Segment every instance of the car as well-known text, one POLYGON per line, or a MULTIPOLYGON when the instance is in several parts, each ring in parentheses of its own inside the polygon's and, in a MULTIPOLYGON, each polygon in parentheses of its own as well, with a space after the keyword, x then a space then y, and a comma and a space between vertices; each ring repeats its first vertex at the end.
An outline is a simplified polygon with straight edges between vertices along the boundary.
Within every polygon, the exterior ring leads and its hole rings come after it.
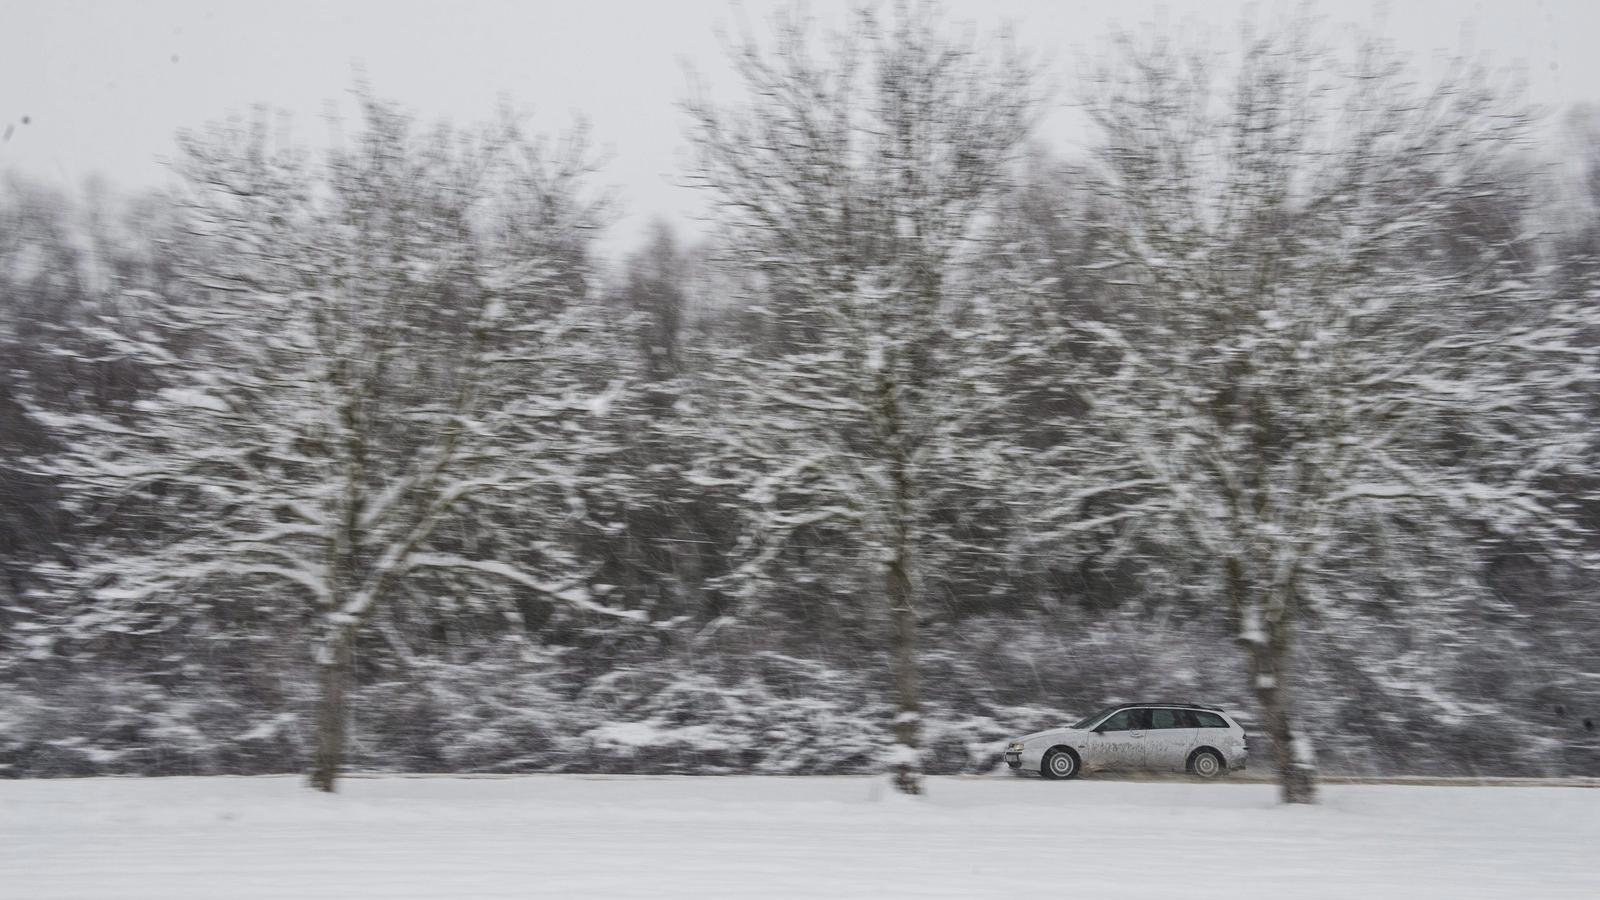
POLYGON ((1122 771, 1187 772, 1200 779, 1211 780, 1246 768, 1248 755, 1246 734, 1236 719, 1219 708, 1195 703, 1154 702, 1117 704, 1105 708, 1070 725, 1029 734, 1010 742, 1003 755, 1008 767, 1020 774, 1037 774, 1048 779, 1072 779, 1085 772, 1122 771))

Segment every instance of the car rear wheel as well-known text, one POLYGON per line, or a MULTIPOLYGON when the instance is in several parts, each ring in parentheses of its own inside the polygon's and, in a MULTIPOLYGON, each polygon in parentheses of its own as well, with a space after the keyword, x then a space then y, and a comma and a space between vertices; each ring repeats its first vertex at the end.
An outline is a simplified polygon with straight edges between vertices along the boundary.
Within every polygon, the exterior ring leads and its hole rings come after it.
POLYGON ((1045 778, 1054 779, 1071 779, 1077 777, 1079 770, 1078 759, 1069 751, 1057 749, 1049 751, 1044 758, 1041 768, 1041 773, 1045 778))
POLYGON ((1226 771, 1224 763, 1219 754, 1211 750, 1201 750, 1194 755, 1190 762, 1189 769, 1196 777, 1205 780, 1211 780, 1221 777, 1226 771))

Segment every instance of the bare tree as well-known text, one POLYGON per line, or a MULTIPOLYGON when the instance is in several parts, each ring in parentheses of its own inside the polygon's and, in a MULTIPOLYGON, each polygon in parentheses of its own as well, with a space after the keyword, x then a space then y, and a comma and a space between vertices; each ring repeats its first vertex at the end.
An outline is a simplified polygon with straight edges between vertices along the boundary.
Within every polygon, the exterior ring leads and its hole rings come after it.
POLYGON ((1512 164, 1528 118, 1469 68, 1424 87, 1376 40, 1345 53, 1317 42, 1313 26, 1302 23, 1264 35, 1247 34, 1238 57, 1220 60, 1165 37, 1122 41, 1115 59, 1090 83, 1087 107, 1103 138, 1096 155, 1107 211, 1102 257, 1084 270, 1101 280, 1108 311, 1078 323, 1104 353, 1109 376, 1089 388, 1094 410, 1155 490, 1144 493, 1147 533, 1182 539, 1204 562, 1232 622, 1263 714, 1286 803, 1314 801, 1314 753, 1295 715, 1292 650, 1310 622, 1332 623, 1384 602, 1423 617, 1484 597, 1485 546, 1515 540, 1542 553, 1572 552, 1578 529, 1557 480, 1582 470, 1588 460, 1572 387, 1591 376, 1593 357, 1578 341, 1588 310, 1560 298, 1537 267, 1517 218, 1527 204, 1512 164))
POLYGON ((816 24, 794 10, 778 17, 771 47, 747 36, 736 44, 732 57, 748 96, 746 106, 720 106, 703 96, 689 103, 701 183, 716 196, 730 259, 741 265, 770 315, 773 348, 741 370, 750 397, 766 409, 746 425, 775 438, 765 448, 784 464, 765 470, 779 492, 807 482, 826 486, 826 499, 805 512, 777 512, 769 538, 834 519, 861 531, 887 608, 897 714, 891 767, 901 791, 919 793, 920 690, 917 666, 919 524, 936 446, 962 416, 960 378, 952 369, 951 330, 969 298, 956 273, 1030 128, 1034 107, 1034 72, 1009 46, 988 54, 969 36, 950 36, 929 7, 902 5, 886 20, 869 9, 854 11, 845 30, 818 43, 816 24))
POLYGON ((528 138, 510 118, 473 133, 418 129, 403 112, 363 96, 364 127, 351 145, 318 162, 292 148, 274 148, 261 124, 236 123, 184 140, 188 235, 175 250, 184 282, 171 296, 127 296, 124 322, 103 318, 90 328, 108 356, 136 360, 153 374, 157 386, 122 415, 40 415, 67 447, 52 463, 81 517, 104 517, 137 507, 144 523, 60 577, 87 600, 76 626, 116 630, 154 627, 176 605, 215 602, 218 595, 264 609, 293 604, 312 645, 319 686, 311 785, 332 792, 342 765, 354 655, 370 623, 404 601, 465 611, 517 610, 508 600, 518 593, 612 620, 641 621, 644 613, 608 606, 586 583, 584 564, 546 534, 525 547, 482 531, 480 521, 572 519, 568 506, 589 476, 584 457, 612 452, 603 430, 589 427, 615 395, 627 344, 585 299, 584 236, 593 219, 583 188, 588 166, 580 139, 556 145, 528 138))

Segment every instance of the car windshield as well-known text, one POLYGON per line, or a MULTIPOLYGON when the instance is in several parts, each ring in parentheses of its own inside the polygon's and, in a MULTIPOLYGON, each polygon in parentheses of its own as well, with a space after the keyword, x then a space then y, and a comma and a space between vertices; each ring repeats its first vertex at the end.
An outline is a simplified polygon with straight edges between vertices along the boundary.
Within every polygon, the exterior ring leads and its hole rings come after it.
POLYGON ((1120 704, 1101 709, 1078 721, 1068 727, 1075 729, 1085 729, 1092 725, 1100 719, 1121 708, 1120 704))

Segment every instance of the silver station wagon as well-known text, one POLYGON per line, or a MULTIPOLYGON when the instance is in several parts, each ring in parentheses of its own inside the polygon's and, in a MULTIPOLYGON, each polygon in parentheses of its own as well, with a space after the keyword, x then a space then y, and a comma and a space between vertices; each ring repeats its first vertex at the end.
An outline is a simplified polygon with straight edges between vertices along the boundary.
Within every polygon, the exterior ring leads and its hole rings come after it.
POLYGON ((1024 736, 1010 743, 1003 756, 1013 771, 1056 779, 1071 779, 1083 772, 1127 770, 1131 771, 1188 772, 1201 779, 1211 779, 1246 768, 1247 746, 1245 733, 1235 719, 1216 707, 1190 703, 1130 703, 1107 707, 1073 724, 1024 736))

